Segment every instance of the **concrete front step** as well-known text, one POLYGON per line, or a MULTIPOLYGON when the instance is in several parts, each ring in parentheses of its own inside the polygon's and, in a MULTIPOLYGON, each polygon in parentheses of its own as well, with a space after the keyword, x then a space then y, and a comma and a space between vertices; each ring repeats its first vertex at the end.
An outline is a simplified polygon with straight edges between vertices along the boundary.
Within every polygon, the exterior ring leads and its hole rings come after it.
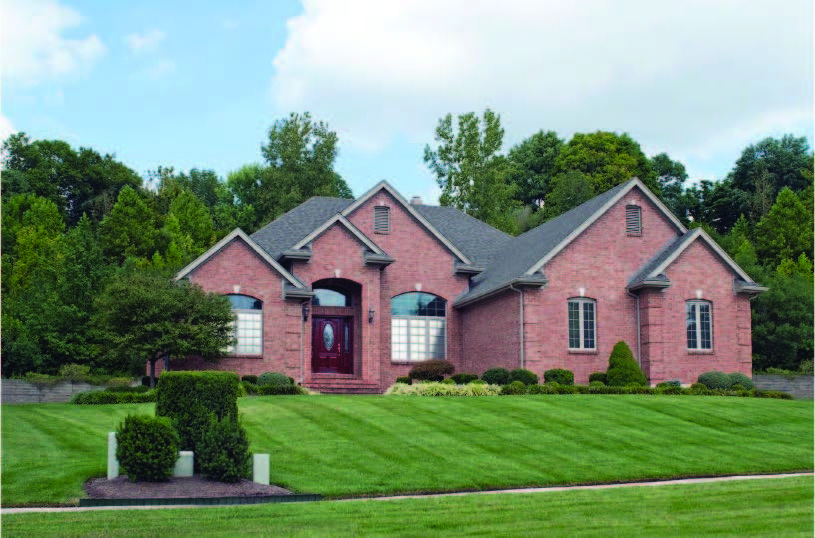
POLYGON ((379 394, 381 391, 378 383, 368 382, 358 379, 352 378, 352 379, 340 377, 327 376, 323 378, 313 379, 302 384, 310 389, 315 390, 321 393, 332 394, 379 394))

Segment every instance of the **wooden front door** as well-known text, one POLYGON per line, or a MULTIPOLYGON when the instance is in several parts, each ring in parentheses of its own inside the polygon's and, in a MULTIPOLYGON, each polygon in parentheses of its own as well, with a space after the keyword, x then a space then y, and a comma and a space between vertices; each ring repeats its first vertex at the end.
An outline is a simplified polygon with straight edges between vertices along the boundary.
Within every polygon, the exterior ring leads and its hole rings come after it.
POLYGON ((317 373, 330 373, 353 374, 353 317, 332 317, 312 316, 312 372, 317 373))

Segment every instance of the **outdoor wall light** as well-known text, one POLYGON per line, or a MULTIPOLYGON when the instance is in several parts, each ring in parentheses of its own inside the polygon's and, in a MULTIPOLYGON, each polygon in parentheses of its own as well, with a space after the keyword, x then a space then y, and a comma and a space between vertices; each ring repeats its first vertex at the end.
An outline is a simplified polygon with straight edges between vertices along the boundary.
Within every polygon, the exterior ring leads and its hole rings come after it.
POLYGON ((368 313, 368 317, 369 323, 373 323, 375 312, 376 311, 372 308, 370 308, 368 313))
POLYGON ((303 302, 301 307, 303 319, 303 321, 307 321, 309 316, 310 310, 310 303, 308 302, 303 302))

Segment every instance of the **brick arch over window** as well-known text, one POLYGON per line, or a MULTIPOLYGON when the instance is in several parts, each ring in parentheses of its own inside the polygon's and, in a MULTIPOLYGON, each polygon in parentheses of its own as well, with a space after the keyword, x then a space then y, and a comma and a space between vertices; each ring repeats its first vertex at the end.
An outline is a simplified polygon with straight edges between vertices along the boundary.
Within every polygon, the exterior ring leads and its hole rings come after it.
POLYGON ((262 355, 263 332, 262 328, 263 322, 263 301, 252 296, 239 294, 227 294, 232 306, 232 310, 236 317, 234 324, 234 336, 236 340, 235 345, 227 347, 227 353, 238 355, 262 355))
POLYGON ((391 298, 391 360, 397 362, 411 362, 446 358, 446 313, 447 301, 439 296, 423 292, 409 292, 391 298))

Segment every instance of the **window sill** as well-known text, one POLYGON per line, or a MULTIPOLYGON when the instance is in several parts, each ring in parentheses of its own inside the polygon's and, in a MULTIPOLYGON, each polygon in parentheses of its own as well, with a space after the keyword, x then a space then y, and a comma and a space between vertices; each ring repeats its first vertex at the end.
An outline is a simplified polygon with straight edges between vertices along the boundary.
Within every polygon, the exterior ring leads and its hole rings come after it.
POLYGON ((222 358, 231 359, 263 359, 263 355, 259 354, 226 354, 222 356, 222 358))
POLYGON ((686 352, 690 355, 709 355, 714 353, 714 350, 687 349, 686 352))
POLYGON ((394 365, 410 365, 419 364, 432 360, 447 360, 445 359, 425 359, 421 360, 416 360, 412 361, 408 360, 391 360, 391 364, 394 365))
POLYGON ((600 352, 596 349, 568 349, 568 353, 571 354, 594 355, 598 355, 600 352))

